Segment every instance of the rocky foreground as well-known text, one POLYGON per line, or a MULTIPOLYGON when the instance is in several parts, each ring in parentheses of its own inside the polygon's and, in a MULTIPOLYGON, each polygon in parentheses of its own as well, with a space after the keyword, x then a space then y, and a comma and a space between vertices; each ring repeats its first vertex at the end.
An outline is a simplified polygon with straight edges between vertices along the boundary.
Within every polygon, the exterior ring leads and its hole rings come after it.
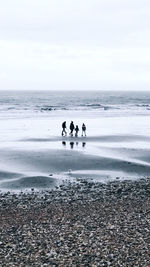
POLYGON ((150 266, 150 179, 143 179, 138 181, 125 181, 121 182, 117 181, 106 184, 95 183, 82 180, 75 184, 64 184, 59 189, 38 193, 33 190, 31 194, 20 193, 18 195, 10 193, 0 193, 0 266, 76 266, 137 266, 146 267, 150 266))

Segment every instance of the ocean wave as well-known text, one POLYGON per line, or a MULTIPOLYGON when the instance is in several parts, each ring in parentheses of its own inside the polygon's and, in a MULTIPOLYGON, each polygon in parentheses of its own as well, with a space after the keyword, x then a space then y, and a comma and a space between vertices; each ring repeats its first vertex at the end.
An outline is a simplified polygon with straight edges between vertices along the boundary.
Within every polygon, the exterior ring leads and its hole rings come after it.
POLYGON ((58 94, 58 92, 27 92, 14 94, 13 92, 5 93, 1 93, 0 106, 0 110, 1 116, 7 115, 21 114, 40 113, 49 114, 50 112, 61 111, 96 111, 100 112, 104 114, 110 114, 114 112, 116 114, 122 111, 128 111, 128 110, 139 113, 144 112, 149 115, 150 107, 150 94, 146 93, 142 94, 137 93, 128 93, 114 92, 109 93, 103 92, 73 92, 75 93, 67 92, 63 92, 58 94))
POLYGON ((113 109, 117 109, 119 108, 115 106, 101 105, 103 104, 94 103, 90 103, 92 104, 86 104, 81 106, 84 107, 85 107, 93 109, 101 109, 106 110, 113 109))
POLYGON ((150 108, 150 105, 146 104, 126 105, 108 105, 96 104, 90 103, 92 104, 86 104, 74 105, 68 106, 70 105, 62 106, 56 106, 52 105, 42 106, 38 106, 34 105, 30 106, 18 106, 2 107, 1 105, 0 109, 0 113, 2 114, 6 113, 5 114, 9 113, 13 114, 24 113, 22 112, 27 113, 32 112, 32 113, 36 112, 46 113, 58 111, 90 111, 94 110, 107 112, 107 111, 111 112, 119 110, 121 111, 130 110, 139 112, 140 110, 149 112, 150 108))
POLYGON ((138 104, 134 106, 141 107, 147 107, 145 108, 150 107, 150 105, 148 104, 138 104))
POLYGON ((45 111, 49 111, 62 110, 70 110, 68 108, 55 106, 43 106, 45 107, 40 107, 40 111, 42 112, 45 111))
POLYGON ((79 104, 81 105, 71 106, 65 106, 67 107, 61 106, 47 106, 39 107, 38 110, 40 110, 42 112, 46 111, 46 112, 58 110, 87 110, 92 109, 90 110, 95 109, 93 110, 98 109, 103 110, 116 109, 120 109, 121 107, 115 105, 114 107, 112 104, 112 106, 97 104, 79 104))
POLYGON ((83 104, 80 106, 91 107, 99 107, 103 108, 104 106, 100 104, 96 103, 92 103, 90 104, 83 104))

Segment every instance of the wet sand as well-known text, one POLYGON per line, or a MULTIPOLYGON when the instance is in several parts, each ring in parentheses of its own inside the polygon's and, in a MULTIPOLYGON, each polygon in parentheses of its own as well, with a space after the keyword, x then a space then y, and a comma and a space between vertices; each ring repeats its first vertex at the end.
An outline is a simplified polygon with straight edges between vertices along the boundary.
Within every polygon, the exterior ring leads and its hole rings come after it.
POLYGON ((96 178, 96 180, 107 182, 113 180, 117 177, 121 179, 137 179, 137 177, 143 178, 148 176, 150 172, 150 161, 149 138, 145 136, 133 135, 115 135, 113 136, 97 136, 73 138, 69 137, 35 138, 20 140, 5 148, 1 148, 0 153, 0 189, 17 190, 29 189, 32 187, 39 189, 40 188, 50 188, 62 183, 62 181, 66 179, 87 178, 96 178))

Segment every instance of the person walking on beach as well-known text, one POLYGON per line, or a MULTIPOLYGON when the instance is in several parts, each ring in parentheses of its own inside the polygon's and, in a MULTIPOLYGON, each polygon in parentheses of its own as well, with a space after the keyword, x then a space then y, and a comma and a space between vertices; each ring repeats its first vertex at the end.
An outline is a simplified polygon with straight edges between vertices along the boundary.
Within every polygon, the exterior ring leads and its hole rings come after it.
POLYGON ((73 131, 75 127, 74 126, 73 120, 72 122, 71 120, 70 127, 70 135, 73 136, 73 131))
POLYGON ((64 136, 64 133, 66 137, 67 134, 66 129, 67 127, 66 126, 66 122, 65 120, 62 124, 62 130, 63 128, 62 132, 62 136, 64 136))
POLYGON ((82 125, 82 137, 83 135, 86 136, 86 127, 84 123, 82 125))
POLYGON ((78 137, 79 128, 78 125, 76 125, 75 130, 75 137, 78 137))

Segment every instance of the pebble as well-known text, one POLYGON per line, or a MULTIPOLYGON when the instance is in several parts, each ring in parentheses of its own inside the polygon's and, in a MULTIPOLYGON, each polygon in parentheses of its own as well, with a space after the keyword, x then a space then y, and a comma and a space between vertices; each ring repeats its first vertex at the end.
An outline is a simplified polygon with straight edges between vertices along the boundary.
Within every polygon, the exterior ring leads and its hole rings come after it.
POLYGON ((92 267, 101 266, 139 266, 146 267, 150 266, 149 242, 150 222, 149 218, 150 194, 150 180, 146 178, 141 180, 131 181, 121 181, 120 179, 106 184, 95 183, 91 180, 78 179, 77 183, 65 183, 55 190, 48 190, 41 192, 37 192, 31 189, 31 193, 22 193, 18 194, 10 193, 0 193, 0 266, 63 266, 94 266, 92 267))

